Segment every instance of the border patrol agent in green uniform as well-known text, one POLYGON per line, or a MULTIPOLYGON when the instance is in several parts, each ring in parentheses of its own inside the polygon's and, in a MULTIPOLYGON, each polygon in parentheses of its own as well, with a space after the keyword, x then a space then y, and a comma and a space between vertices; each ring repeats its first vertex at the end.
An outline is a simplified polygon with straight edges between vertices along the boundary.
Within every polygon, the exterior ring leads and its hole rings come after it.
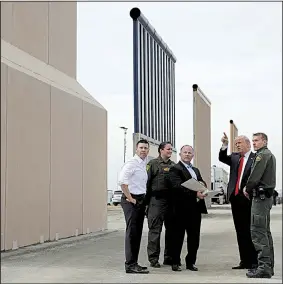
POLYGON ((170 202, 170 192, 167 181, 169 170, 175 163, 170 160, 172 153, 172 146, 170 142, 162 142, 158 149, 159 157, 151 160, 147 165, 148 177, 146 199, 148 206, 147 215, 149 232, 148 233, 148 244, 147 248, 148 258, 151 267, 160 268, 159 258, 160 254, 160 240, 163 224, 165 225, 165 241, 164 260, 163 264, 167 265, 171 265, 170 243, 172 238, 171 236, 172 232, 171 227, 172 222, 171 219, 172 218, 170 202))
POLYGON ((248 278, 271 278, 274 274, 274 254, 273 241, 270 229, 270 212, 273 202, 273 193, 276 183, 276 159, 267 146, 268 139, 266 134, 262 133, 257 133, 253 135, 253 144, 254 148, 257 152, 252 167, 251 173, 245 188, 245 194, 248 198, 252 196, 251 221, 251 234, 252 240, 258 255, 258 265, 257 269, 251 270, 246 274, 248 278))

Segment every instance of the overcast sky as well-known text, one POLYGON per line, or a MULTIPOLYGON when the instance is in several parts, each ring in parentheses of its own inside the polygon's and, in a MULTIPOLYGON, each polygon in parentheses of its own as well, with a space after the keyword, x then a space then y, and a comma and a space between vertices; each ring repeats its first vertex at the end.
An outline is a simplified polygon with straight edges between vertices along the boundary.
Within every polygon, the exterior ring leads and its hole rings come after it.
POLYGON ((108 110, 108 189, 116 189, 117 174, 123 163, 123 132, 118 126, 125 126, 129 128, 127 138, 127 159, 133 155, 132 137, 133 129, 133 24, 128 12, 134 7, 138 7, 177 57, 176 70, 176 141, 178 149, 184 144, 193 144, 192 97, 192 85, 196 83, 212 102, 211 110, 212 130, 212 164, 228 169, 217 160, 223 131, 229 134, 229 120, 233 119, 239 130, 239 134, 246 135, 251 138, 253 132, 265 132, 269 137, 269 147, 277 159, 277 189, 282 189, 282 3, 243 3, 239 2, 227 3, 112 3, 78 3, 78 51, 77 72, 78 80, 92 96, 108 110))

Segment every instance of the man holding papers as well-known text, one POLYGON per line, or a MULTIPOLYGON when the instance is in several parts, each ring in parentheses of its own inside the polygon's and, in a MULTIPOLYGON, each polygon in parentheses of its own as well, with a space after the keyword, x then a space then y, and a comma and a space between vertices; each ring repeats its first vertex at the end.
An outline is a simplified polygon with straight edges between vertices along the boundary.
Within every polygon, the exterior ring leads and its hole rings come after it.
POLYGON ((194 149, 188 145, 184 145, 180 151, 180 160, 177 164, 170 168, 169 175, 169 181, 171 185, 174 216, 174 234, 172 244, 172 271, 181 271, 180 262, 180 257, 185 234, 186 231, 187 235, 187 255, 185 259, 186 263, 186 268, 193 271, 198 271, 198 269, 195 265, 200 238, 201 216, 202 213, 207 214, 207 211, 204 199, 206 195, 202 193, 203 189, 203 185, 200 184, 200 191, 189 190, 187 187, 181 184, 193 178, 194 179, 200 181, 206 185, 205 181, 203 180, 200 172, 197 168, 192 166, 191 162, 194 156, 194 149))

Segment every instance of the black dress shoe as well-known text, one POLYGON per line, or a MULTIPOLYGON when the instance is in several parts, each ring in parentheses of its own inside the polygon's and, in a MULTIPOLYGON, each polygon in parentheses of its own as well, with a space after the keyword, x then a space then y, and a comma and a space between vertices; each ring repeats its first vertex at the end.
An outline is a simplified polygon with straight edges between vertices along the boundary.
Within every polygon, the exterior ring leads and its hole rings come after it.
POLYGON ((141 266, 137 265, 135 265, 135 266, 127 268, 126 271, 126 273, 139 274, 147 274, 150 272, 146 269, 143 269, 141 266))
POLYGON ((272 276, 272 275, 267 273, 256 270, 252 271, 250 271, 246 273, 246 276, 249 278, 271 278, 272 276))
POLYGON ((186 269, 188 269, 192 271, 198 271, 198 268, 193 264, 189 265, 186 265, 186 269))
POLYGON ((173 264, 172 266, 172 270, 175 271, 181 271, 182 270, 180 266, 176 264, 173 264))
POLYGON ((138 267, 143 270, 146 270, 149 269, 145 266, 140 266, 138 263, 137 266, 138 267))
POLYGON ((246 269, 250 268, 242 264, 239 265, 231 268, 234 269, 246 269))
POLYGON ((151 262, 150 265, 151 267, 156 268, 161 268, 161 266, 159 262, 158 261, 156 262, 151 262))

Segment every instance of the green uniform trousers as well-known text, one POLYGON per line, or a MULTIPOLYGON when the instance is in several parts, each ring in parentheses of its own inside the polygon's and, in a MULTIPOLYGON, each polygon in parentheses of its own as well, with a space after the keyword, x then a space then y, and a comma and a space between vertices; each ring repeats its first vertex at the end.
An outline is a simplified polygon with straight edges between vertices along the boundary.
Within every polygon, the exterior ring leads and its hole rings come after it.
POLYGON ((254 197, 252 201, 251 216, 251 237, 258 256, 258 271, 260 271, 268 274, 272 274, 274 269, 274 254, 273 241, 270 229, 270 212, 273 203, 273 199, 265 197, 264 201, 258 197, 254 197))

